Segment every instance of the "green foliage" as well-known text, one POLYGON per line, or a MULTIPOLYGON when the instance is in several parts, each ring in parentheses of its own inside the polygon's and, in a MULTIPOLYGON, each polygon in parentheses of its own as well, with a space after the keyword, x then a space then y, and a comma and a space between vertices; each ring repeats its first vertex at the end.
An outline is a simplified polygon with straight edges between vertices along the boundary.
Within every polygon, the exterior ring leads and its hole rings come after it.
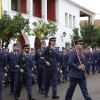
POLYGON ((71 46, 74 46, 74 40, 80 39, 79 33, 79 29, 78 28, 74 28, 73 31, 73 35, 71 35, 71 46))
POLYGON ((85 46, 92 46, 93 47, 97 45, 97 41, 98 29, 95 25, 91 23, 89 24, 85 22, 86 23, 82 26, 81 27, 81 35, 84 41, 85 46))
POLYGON ((98 33, 96 36, 97 39, 96 46, 100 47, 100 26, 97 27, 98 33))
POLYGON ((38 37, 39 37, 40 40, 45 40, 49 38, 50 36, 54 36, 55 35, 57 30, 58 30, 57 25, 55 25, 55 23, 49 20, 46 22, 42 20, 38 20, 38 21, 33 22, 34 29, 33 30, 33 34, 31 35, 38 37))
POLYGON ((3 42, 2 45, 3 49, 5 47, 6 48, 9 44, 12 39, 15 40, 15 39, 19 39, 19 37, 22 33, 23 32, 29 33, 30 29, 29 24, 29 20, 24 18, 24 16, 23 18, 21 12, 17 12, 17 14, 11 19, 10 15, 8 15, 6 11, 5 11, 2 17, 2 20, 0 20, 0 39, 1 37, 3 42))

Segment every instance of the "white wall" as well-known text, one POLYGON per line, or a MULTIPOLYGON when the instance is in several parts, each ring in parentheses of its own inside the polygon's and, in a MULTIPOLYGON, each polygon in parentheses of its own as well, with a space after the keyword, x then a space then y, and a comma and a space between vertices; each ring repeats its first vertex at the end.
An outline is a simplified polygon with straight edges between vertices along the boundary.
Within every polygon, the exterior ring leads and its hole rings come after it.
POLYGON ((73 26, 73 16, 75 16, 75 24, 76 28, 79 28, 80 18, 80 9, 67 1, 68 0, 59 0, 59 13, 56 14, 59 14, 57 19, 58 19, 59 24, 58 25, 58 29, 59 27, 57 34, 57 39, 58 37, 57 42, 57 46, 61 46, 59 47, 65 46, 65 43, 67 43, 71 42, 70 35, 74 32, 72 31, 74 27, 73 26), (67 12, 68 16, 69 17, 69 14, 71 15, 72 15, 72 27, 69 27, 69 19, 70 18, 68 18, 68 26, 66 26, 65 21, 65 12, 66 14, 67 12), (66 32, 67 34, 65 38, 63 38, 63 43, 61 37, 61 36, 63 32, 66 32))
MULTIPOLYGON (((70 3, 66 0, 56 0, 56 18, 57 22, 56 23, 58 26, 58 31, 56 35, 57 39, 57 43, 56 46, 59 46, 61 48, 63 46, 65 46, 65 43, 69 43, 71 42, 70 35, 74 32, 72 31, 74 27, 73 28, 73 23, 72 24, 72 27, 69 27, 69 24, 68 25, 67 27, 65 24, 65 13, 67 13, 68 15, 68 24, 69 22, 69 14, 72 16, 72 22, 73 22, 73 17, 74 15, 75 17, 75 24, 76 28, 79 28, 80 18, 80 9, 74 5, 70 3), (66 37, 61 38, 63 32, 64 32, 68 33, 66 35, 66 37), (62 40, 63 38, 63 42, 62 40)), ((2 4, 3 10, 7 10, 11 16, 12 17, 17 13, 13 11, 11 11, 11 0, 2 0, 2 4)), ((26 15, 28 14, 24 14, 22 15, 26 18, 29 18, 30 23, 30 27, 33 28, 32 23, 40 18, 33 17, 32 14, 26 15)), ((32 36, 28 37, 30 36, 26 36, 25 39, 26 43, 30 43, 31 47, 34 47, 35 37, 32 36)), ((27 10, 29 10, 28 7, 30 7, 30 3, 28 3, 27 8, 27 10)), ((11 44, 13 43, 12 41, 11 44)), ((25 34, 24 32, 23 34, 25 34)))

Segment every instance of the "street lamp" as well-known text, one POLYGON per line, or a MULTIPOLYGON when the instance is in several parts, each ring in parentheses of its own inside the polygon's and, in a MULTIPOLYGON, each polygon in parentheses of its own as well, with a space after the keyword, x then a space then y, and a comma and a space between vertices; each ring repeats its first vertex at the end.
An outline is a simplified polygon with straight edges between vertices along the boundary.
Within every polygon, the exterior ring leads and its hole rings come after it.
POLYGON ((63 43, 63 38, 65 37, 67 33, 65 32, 63 32, 61 36, 62 40, 63 43))

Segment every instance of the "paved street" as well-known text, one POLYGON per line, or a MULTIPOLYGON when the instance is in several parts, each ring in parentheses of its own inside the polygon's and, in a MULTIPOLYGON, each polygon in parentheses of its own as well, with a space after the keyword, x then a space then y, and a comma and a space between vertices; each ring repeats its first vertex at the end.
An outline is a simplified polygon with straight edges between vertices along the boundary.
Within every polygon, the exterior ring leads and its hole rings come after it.
MULTIPOLYGON (((94 74, 96 75, 91 75, 87 80, 87 82, 89 93, 92 98, 92 100, 100 100, 100 74, 94 74)), ((37 85, 33 85, 32 88, 33 93, 33 97, 34 97, 38 100, 52 100, 51 96, 52 96, 51 92, 51 88, 50 87, 49 98, 45 98, 43 94, 42 96, 38 91, 37 85)), ((68 87, 69 82, 65 83, 63 83, 58 85, 58 94, 60 95, 60 99, 57 100, 64 100, 66 91, 68 87), (67 86, 66 85, 68 86, 63 89, 62 88, 63 86, 67 86)), ((82 97, 81 91, 78 85, 74 93, 74 95, 72 100, 84 100, 83 95, 82 97)), ((9 91, 9 86, 8 88, 4 88, 3 86, 3 95, 2 93, 3 97, 3 100, 14 100, 13 97, 13 96, 8 95, 10 94, 9 91)), ((27 100, 27 96, 25 88, 24 87, 21 93, 21 96, 19 100, 27 100)))

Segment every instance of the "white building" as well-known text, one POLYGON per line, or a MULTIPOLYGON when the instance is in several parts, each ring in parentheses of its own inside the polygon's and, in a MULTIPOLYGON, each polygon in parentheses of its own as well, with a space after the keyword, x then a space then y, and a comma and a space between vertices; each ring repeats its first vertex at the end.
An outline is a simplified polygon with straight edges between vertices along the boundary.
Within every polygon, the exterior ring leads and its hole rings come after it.
MULTIPOLYGON (((58 26, 58 30, 56 34, 57 39, 57 43, 56 45, 60 47, 64 46, 65 47, 69 47, 71 41, 70 36, 74 32, 72 31, 76 26, 76 28, 80 28, 80 17, 83 17, 88 16, 89 18, 89 22, 92 21, 92 17, 95 13, 81 6, 70 0, 2 0, 2 8, 3 12, 5 9, 12 18, 16 13, 17 9, 20 9, 23 14, 24 17, 29 19, 30 23, 30 27, 33 28, 32 23, 37 20, 41 19, 48 20, 48 19, 54 21, 58 26), (66 33, 66 35, 64 38, 64 33, 66 33)), ((22 33, 22 35, 20 37, 19 43, 21 46, 28 43, 29 44, 36 49, 38 48, 38 43, 37 45, 38 38, 36 38, 32 36, 28 36, 26 33, 22 33)), ((12 42, 10 46, 11 48, 12 44, 12 42)))

